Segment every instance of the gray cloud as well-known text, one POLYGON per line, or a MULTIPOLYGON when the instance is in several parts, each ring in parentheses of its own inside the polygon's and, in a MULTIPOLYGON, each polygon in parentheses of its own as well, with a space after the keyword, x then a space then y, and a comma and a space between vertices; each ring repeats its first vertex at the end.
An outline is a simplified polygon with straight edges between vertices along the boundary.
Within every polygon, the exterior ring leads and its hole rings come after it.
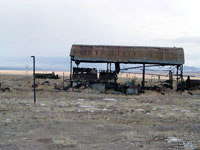
POLYGON ((192 0, 189 2, 186 0, 147 0, 124 0, 126 1, 118 0, 61 0, 57 1, 53 0, 8 0, 4 1, 0 1, 0 46, 1 52, 0 57, 11 57, 28 56, 32 55, 53 57, 58 56, 68 56, 72 44, 76 43, 89 44, 125 45, 168 46, 180 46, 185 48, 188 65, 192 61, 191 52, 195 57, 198 53, 198 44, 200 40, 200 23, 197 19, 200 12, 198 8, 200 2, 196 0, 192 0), (186 35, 194 35, 192 36, 184 36, 186 35))
POLYGON ((180 43, 191 44, 196 44, 200 45, 200 36, 198 37, 193 36, 195 37, 193 37, 189 36, 187 37, 182 37, 172 40, 172 42, 180 43))

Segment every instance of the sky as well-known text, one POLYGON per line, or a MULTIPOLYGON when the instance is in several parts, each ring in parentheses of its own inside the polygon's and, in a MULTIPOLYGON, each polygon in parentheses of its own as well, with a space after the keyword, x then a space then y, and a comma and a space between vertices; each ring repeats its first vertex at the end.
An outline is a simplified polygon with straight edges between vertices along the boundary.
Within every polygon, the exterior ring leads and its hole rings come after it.
POLYGON ((72 44, 86 44, 109 45, 145 46, 154 46, 183 47, 185 51, 185 59, 186 65, 191 66, 200 67, 200 18, 199 20, 200 12, 200 0, 0 0, 0 63, 2 59, 6 65, 6 62, 5 58, 28 57, 32 55, 43 57, 69 57, 69 54, 72 44))

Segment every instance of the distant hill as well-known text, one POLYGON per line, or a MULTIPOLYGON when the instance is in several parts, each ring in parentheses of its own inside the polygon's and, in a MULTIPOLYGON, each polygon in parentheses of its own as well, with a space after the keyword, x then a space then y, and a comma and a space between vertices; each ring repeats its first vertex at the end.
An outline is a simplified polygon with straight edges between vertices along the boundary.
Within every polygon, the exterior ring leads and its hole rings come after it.
MULTIPOLYGON (((36 70, 49 71, 69 71, 70 69, 70 58, 68 57, 36 57, 36 70)), ((18 58, 6 58, 0 59, 0 70, 32 70, 32 61, 31 57, 20 57, 18 58)), ((106 68, 106 64, 100 64, 102 65, 96 64, 85 63, 83 64, 81 63, 80 67, 85 67, 96 68, 100 70, 105 70, 106 68)), ((188 66, 184 66, 184 72, 187 73, 200 73, 200 68, 188 66)), ((161 71, 169 68, 165 67, 153 67, 151 68, 147 68, 147 71, 154 71, 159 70, 161 71)), ((121 64, 121 69, 126 68, 137 66, 139 65, 121 64)), ((128 71, 134 71, 139 72, 142 70, 140 69, 133 69, 128 71)), ((112 65, 112 68, 114 68, 114 65, 112 65)))
POLYGON ((188 72, 195 73, 200 73, 200 68, 187 66, 185 66, 183 67, 184 71, 184 72, 188 72))

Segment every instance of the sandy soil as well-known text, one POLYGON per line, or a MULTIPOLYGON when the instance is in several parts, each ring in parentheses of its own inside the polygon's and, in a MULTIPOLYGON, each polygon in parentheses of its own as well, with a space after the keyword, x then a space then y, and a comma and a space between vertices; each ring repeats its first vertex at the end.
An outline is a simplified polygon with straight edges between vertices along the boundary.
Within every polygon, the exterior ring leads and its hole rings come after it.
POLYGON ((0 92, 0 150, 57 150, 55 149, 64 150, 131 150, 135 149, 144 150, 155 150, 200 149, 200 91, 193 91, 191 96, 186 90, 182 95, 173 91, 167 91, 165 95, 160 94, 147 91, 145 94, 137 96, 131 96, 95 93, 89 89, 77 90, 65 92, 54 89, 55 84, 62 86, 62 80, 48 80, 49 84, 41 85, 47 80, 36 80, 39 86, 37 90, 37 104, 33 104, 32 80, 31 76, 13 75, 0 75, 0 83, 4 86, 9 86, 12 92, 0 92))
MULTIPOLYGON (((0 75, 17 75, 28 76, 33 74, 33 72, 32 71, 18 70, 0 70, 0 75)), ((36 71, 36 73, 52 73, 52 71, 36 71)), ((54 73, 60 75, 58 76, 63 76, 63 72, 61 71, 57 71, 54 73)), ((68 72, 64 72, 64 76, 69 76, 70 73, 68 72)))

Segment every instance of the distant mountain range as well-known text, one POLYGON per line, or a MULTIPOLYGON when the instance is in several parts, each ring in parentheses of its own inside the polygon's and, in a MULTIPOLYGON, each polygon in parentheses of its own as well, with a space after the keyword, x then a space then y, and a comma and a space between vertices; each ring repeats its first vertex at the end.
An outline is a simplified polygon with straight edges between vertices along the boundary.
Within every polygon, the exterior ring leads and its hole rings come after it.
POLYGON ((196 73, 200 73, 200 68, 187 66, 184 66, 183 68, 184 72, 189 72, 194 73, 192 72, 196 73))
MULTIPOLYGON (((41 71, 69 71, 70 69, 70 58, 68 57, 36 57, 36 70, 41 71)), ((32 70, 32 59, 29 57, 21 57, 19 58, 6 58, 0 59, 0 70, 32 70)), ((83 67, 96 68, 100 70, 105 70, 106 68, 106 64, 104 64, 98 65, 100 64, 81 63, 80 67, 83 67)), ((189 73, 200 73, 200 68, 187 66, 184 66, 184 72, 189 73)), ((154 67, 150 68, 146 68, 148 69, 146 70, 151 72, 156 70, 160 70, 160 71, 169 69, 166 67, 154 67)), ((137 66, 139 65, 122 64, 120 65, 121 69, 137 66)), ((129 72, 132 71, 140 72, 142 70, 140 69, 131 69, 133 70, 129 70, 129 72)), ((114 68, 114 65, 112 65, 112 68, 114 68)))

